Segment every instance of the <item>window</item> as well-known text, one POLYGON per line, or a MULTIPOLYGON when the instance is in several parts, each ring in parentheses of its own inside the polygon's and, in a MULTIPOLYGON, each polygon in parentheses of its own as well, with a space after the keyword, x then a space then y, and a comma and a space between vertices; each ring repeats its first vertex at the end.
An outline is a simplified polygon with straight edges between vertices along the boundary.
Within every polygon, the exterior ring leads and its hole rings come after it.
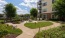
POLYGON ((47 19, 47 14, 44 14, 43 17, 43 19, 47 19))
POLYGON ((46 7, 44 10, 43 8, 43 12, 47 12, 47 11, 46 7))
POLYGON ((46 19, 46 15, 44 15, 44 19, 46 19))
POLYGON ((45 2, 44 1, 43 6, 46 6, 47 4, 47 2, 45 2))

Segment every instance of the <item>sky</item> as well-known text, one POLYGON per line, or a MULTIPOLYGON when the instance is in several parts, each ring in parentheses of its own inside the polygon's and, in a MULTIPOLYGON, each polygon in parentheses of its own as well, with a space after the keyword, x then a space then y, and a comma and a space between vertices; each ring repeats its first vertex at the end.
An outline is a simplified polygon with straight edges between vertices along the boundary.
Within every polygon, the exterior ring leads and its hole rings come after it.
POLYGON ((29 14, 31 8, 37 8, 37 1, 39 0, 0 0, 0 14, 4 12, 1 11, 3 11, 6 4, 11 3, 17 8, 17 14, 29 14))

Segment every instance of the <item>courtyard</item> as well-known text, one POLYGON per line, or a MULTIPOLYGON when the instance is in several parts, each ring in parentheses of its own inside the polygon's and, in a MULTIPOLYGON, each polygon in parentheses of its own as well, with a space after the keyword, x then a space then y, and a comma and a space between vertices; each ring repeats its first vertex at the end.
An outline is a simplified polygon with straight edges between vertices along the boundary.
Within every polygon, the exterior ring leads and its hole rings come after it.
POLYGON ((0 0, 0 38, 65 38, 65 0, 0 0))
MULTIPOLYGON (((35 34, 38 33, 39 29, 39 28, 32 29, 25 26, 23 25, 26 23, 30 23, 27 21, 25 21, 19 24, 17 24, 7 23, 7 24, 15 26, 17 25, 17 29, 18 28, 20 29, 24 32, 15 38, 34 38, 35 34)), ((52 25, 43 27, 40 28, 40 31, 45 30, 47 30, 53 28, 60 26, 60 23, 52 22, 51 20, 51 23, 54 23, 52 25)), ((36 22, 38 21, 34 21, 32 22, 36 22)), ((46 22, 47 22, 47 21, 46 20, 46 22)))

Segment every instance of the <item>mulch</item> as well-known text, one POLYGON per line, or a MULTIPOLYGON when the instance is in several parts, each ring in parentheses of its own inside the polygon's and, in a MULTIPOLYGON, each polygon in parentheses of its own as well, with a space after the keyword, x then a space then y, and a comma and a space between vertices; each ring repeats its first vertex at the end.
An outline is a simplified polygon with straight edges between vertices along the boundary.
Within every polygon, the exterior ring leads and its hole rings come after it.
POLYGON ((13 34, 9 34, 4 37, 6 38, 16 38, 18 35, 13 34))

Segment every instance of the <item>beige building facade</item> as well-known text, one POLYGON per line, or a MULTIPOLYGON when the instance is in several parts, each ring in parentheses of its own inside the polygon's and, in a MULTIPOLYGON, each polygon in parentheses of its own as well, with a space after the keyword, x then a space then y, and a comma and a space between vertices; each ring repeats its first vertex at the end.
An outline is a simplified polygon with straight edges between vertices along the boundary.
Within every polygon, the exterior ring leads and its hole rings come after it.
MULTIPOLYGON (((38 7, 38 11, 40 11, 41 9, 42 19, 54 19, 55 17, 53 14, 54 10, 53 12, 53 6, 54 0, 39 0, 38 2, 37 9, 38 7)), ((39 12, 39 13, 40 13, 41 12, 39 12)))

